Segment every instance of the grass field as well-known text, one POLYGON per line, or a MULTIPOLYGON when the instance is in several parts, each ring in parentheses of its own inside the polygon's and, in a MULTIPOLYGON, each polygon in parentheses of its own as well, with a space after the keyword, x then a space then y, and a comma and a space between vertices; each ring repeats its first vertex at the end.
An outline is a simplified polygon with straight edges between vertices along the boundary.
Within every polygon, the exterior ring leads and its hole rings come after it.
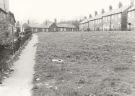
POLYGON ((135 96, 135 32, 73 32, 59 32, 53 33, 38 33, 39 39, 36 58, 35 72, 33 81, 34 85, 33 92, 33 96, 135 96), (62 60, 58 62, 54 59, 59 59, 62 60))

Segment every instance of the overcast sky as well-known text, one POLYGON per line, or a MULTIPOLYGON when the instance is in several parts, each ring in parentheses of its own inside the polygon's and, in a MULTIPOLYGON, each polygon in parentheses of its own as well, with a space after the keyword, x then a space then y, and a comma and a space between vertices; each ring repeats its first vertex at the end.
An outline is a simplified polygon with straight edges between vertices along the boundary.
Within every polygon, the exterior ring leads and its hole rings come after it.
POLYGON ((78 18, 85 16, 87 16, 91 13, 92 14, 94 14, 95 9, 96 10, 100 13, 102 8, 104 8, 106 12, 107 10, 108 12, 108 6, 111 5, 113 6, 113 10, 114 9, 118 8, 118 2, 120 1, 125 5, 129 4, 130 0, 10 0, 10 10, 14 13, 17 20, 27 20, 27 19, 39 21, 41 22, 47 19, 52 20, 53 22, 54 18, 57 18, 58 21, 64 20, 68 20, 78 18))

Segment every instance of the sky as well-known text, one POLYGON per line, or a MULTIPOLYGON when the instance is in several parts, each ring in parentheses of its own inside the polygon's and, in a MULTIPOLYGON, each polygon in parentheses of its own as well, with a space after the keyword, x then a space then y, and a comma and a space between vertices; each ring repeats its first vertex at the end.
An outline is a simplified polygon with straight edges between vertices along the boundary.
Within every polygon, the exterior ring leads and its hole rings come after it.
POLYGON ((88 18, 89 14, 95 15, 93 14, 95 13, 93 12, 98 11, 98 13, 101 13, 101 9, 104 8, 106 12, 108 11, 109 7, 109 5, 112 5, 113 7, 113 9, 117 9, 119 1, 120 1, 124 4, 122 5, 128 5, 130 2, 130 0, 10 0, 10 11, 12 11, 15 15, 16 19, 20 21, 30 20, 33 21, 42 22, 46 20, 49 20, 54 21, 55 17, 58 21, 70 20, 75 19, 79 19, 85 16, 87 16, 88 18))

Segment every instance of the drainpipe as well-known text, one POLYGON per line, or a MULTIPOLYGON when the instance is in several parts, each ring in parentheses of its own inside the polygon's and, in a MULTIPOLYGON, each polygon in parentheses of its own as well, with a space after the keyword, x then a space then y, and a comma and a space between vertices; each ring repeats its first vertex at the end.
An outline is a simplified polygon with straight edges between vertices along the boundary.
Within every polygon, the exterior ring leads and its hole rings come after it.
POLYGON ((112 23, 111 18, 113 17, 110 15, 110 32, 112 28, 111 29, 112 23))
POLYGON ((103 16, 102 19, 102 31, 104 31, 103 26, 104 26, 103 21, 103 16))

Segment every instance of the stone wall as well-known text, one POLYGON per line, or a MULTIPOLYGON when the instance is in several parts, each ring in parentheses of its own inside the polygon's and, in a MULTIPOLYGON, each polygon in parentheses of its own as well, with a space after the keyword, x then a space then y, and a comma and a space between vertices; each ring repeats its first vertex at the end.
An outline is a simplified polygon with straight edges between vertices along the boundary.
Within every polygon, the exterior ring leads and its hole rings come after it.
POLYGON ((0 45, 6 45, 11 43, 13 37, 12 36, 12 23, 11 25, 8 13, 5 12, 0 10, 0 45))

